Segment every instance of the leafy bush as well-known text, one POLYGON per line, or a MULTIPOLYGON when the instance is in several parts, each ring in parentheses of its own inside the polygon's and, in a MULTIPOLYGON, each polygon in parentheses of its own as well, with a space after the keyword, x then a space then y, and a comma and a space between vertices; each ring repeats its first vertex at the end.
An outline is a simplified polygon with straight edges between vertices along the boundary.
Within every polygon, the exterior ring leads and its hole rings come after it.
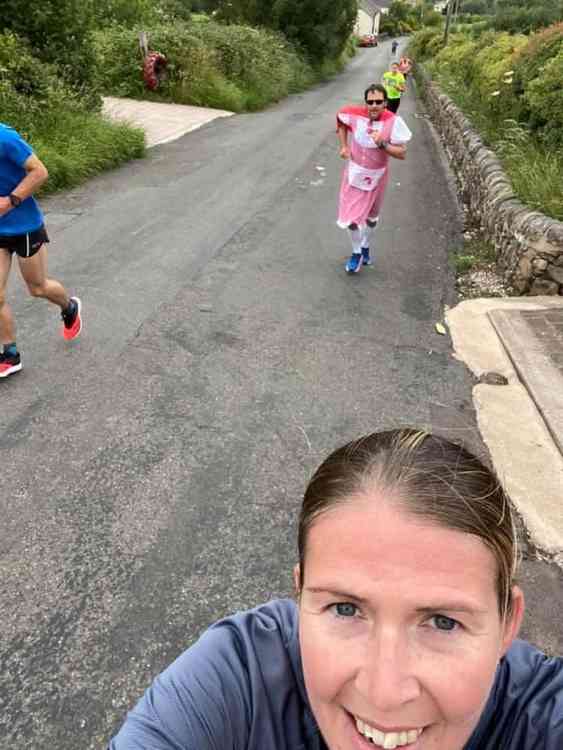
POLYGON ((0 81, 4 84, 5 92, 9 87, 17 94, 25 96, 33 96, 40 101, 44 101, 52 90, 59 88, 62 84, 57 77, 56 66, 43 63, 33 56, 29 44, 23 39, 11 32, 0 34, 0 81))
POLYGON ((425 12, 423 18, 423 23, 425 27, 429 27, 434 28, 442 26, 443 20, 442 16, 438 11, 430 10, 432 11, 425 12))
POLYGON ((422 61, 432 56, 433 52, 429 51, 429 46, 438 40, 442 41, 443 34, 433 29, 423 29, 414 35, 409 44, 409 54, 414 60, 422 61))
POLYGON ((541 69, 540 74, 534 79, 530 83, 524 94, 525 99, 533 115, 532 126, 539 130, 540 137, 547 145, 555 147, 563 147, 563 45, 557 55, 549 60, 541 69))
POLYGON ((433 59, 434 69, 443 80, 447 77, 449 86, 454 85, 468 86, 475 100, 485 103, 490 117, 499 121, 507 117, 516 117, 521 105, 513 86, 513 67, 515 54, 527 44, 527 38, 521 35, 500 34, 490 31, 475 39, 472 35, 458 33, 450 36, 449 43, 433 59))
POLYGON ((51 192, 62 188, 71 187, 103 171, 117 166, 125 161, 143 156, 145 147, 143 131, 124 124, 110 122, 101 116, 90 112, 68 111, 59 108, 50 111, 43 125, 37 129, 31 140, 32 145, 46 165, 49 172, 49 179, 45 187, 45 192, 51 192))
MULTIPOLYGON (((563 47, 563 23, 559 23, 530 36, 526 45, 519 48, 513 59, 513 92, 519 103, 518 119, 531 124, 533 128, 542 128, 551 119, 536 115, 535 107, 531 105, 531 99, 525 95, 534 80, 545 81, 546 91, 551 91, 551 83, 544 76, 544 70, 549 61, 558 56, 563 47)), ((539 83, 534 86, 534 101, 537 101, 537 93, 543 86, 539 83)))
POLYGON ((498 117, 516 116, 519 105, 518 98, 512 86, 512 73, 514 62, 514 54, 528 43, 525 35, 491 34, 484 35, 481 45, 481 50, 476 54, 474 62, 475 77, 473 83, 475 94, 484 100, 491 102, 492 111, 498 117))
POLYGON ((101 107, 101 101, 93 88, 95 59, 90 36, 93 21, 92 2, 81 0, 26 0, 24 13, 22 9, 20 0, 2 0, 2 11, 0 23, 0 32, 11 31, 20 37, 28 40, 35 56, 43 63, 54 63, 67 84, 80 91, 86 103, 92 108, 101 107))
POLYGON ((98 29, 114 26, 120 26, 131 27, 158 22, 159 16, 156 5, 152 0, 96 0, 93 9, 93 18, 94 22, 93 26, 98 29))
POLYGON ((413 43, 425 51, 426 64, 443 89, 469 117, 484 139, 497 153, 509 175, 516 194, 527 204, 556 218, 563 219, 563 185, 560 177, 563 172, 563 23, 529 36, 489 32, 476 39, 471 35, 451 34, 450 44, 433 57, 427 57, 435 41, 424 32, 415 36, 413 43))
POLYGON ((560 5, 543 3, 532 7, 519 7, 509 6, 505 8, 499 8, 493 20, 493 27, 498 31, 507 31, 510 33, 521 33, 528 34, 535 30, 549 26, 557 21, 561 20, 563 12, 560 5))
POLYGON ((33 56, 28 43, 11 32, 0 34, 0 109, 2 121, 10 123, 12 126, 30 136, 43 126, 50 113, 58 108, 74 112, 84 112, 87 108, 75 89, 69 88, 57 74, 57 67, 43 62, 33 56))
POLYGON ((515 82, 522 93, 532 79, 536 78, 545 64, 552 58, 558 54, 563 44, 563 23, 558 23, 530 36, 527 45, 519 49, 514 61, 515 82))
POLYGON ((218 24, 208 24, 197 28, 196 32, 205 45, 216 50, 219 56, 221 73, 249 94, 249 109, 255 109, 303 87, 304 82, 312 83, 313 75, 309 67, 282 35, 262 29, 258 30, 248 26, 232 25, 224 27, 218 24))
POLYGON ((477 16, 488 15, 491 11, 490 4, 485 0, 465 0, 462 5, 463 13, 465 14, 477 16))
POLYGON ((96 60, 96 77, 97 85, 104 94, 112 94, 116 96, 140 96, 144 89, 142 78, 142 55, 139 48, 137 32, 125 26, 113 26, 102 31, 96 31, 93 37, 96 60))
POLYGON ((427 54, 431 57, 436 56, 444 46, 443 33, 435 33, 432 39, 430 39, 427 45, 426 50, 427 54))
POLYGON ((473 38, 477 39, 481 37, 485 31, 489 30, 493 28, 493 21, 489 19, 485 19, 471 24, 469 29, 469 33, 473 38))
MULTIPOLYGON (((315 80, 316 74, 281 34, 241 25, 225 25, 210 21, 206 23, 163 25, 153 26, 149 32, 150 47, 164 54, 168 58, 167 78, 159 88, 158 95, 162 99, 188 104, 212 106, 237 111, 257 109, 290 93, 304 88, 315 80)), ((135 97, 146 96, 142 79, 142 61, 135 29, 115 27, 95 34, 95 47, 98 61, 98 79, 100 87, 107 93, 135 97)))
POLYGON ((273 8, 270 0, 262 0, 266 12, 264 25, 268 26, 268 18, 274 15, 275 23, 271 26, 275 30, 281 32, 296 48, 304 51, 310 63, 314 66, 326 60, 336 61, 343 52, 352 32, 357 15, 357 0, 276 0, 273 8))
POLYGON ((50 191, 73 185, 102 170, 143 154, 144 148, 144 133, 128 126, 111 124, 87 108, 77 91, 64 83, 57 75, 56 66, 43 63, 33 56, 27 43, 12 33, 0 34, 0 109, 2 121, 18 130, 33 146, 51 174, 45 190, 50 191))
POLYGON ((357 0, 273 0, 230 0, 218 4, 217 18, 230 23, 243 24, 270 29, 282 33, 288 41, 304 54, 312 65, 317 66, 327 59, 336 60, 342 53, 352 32, 357 14, 357 0))
POLYGON ((474 62, 479 46, 475 41, 465 35, 457 34, 452 34, 449 38, 448 46, 442 47, 434 59, 435 64, 438 70, 447 70, 449 75, 453 77, 458 81, 468 85, 472 82, 474 75, 474 62))
POLYGON ((417 14, 410 4, 401 0, 393 0, 389 6, 387 13, 382 16, 380 27, 380 33, 396 36, 411 32, 420 25, 420 13, 417 14))

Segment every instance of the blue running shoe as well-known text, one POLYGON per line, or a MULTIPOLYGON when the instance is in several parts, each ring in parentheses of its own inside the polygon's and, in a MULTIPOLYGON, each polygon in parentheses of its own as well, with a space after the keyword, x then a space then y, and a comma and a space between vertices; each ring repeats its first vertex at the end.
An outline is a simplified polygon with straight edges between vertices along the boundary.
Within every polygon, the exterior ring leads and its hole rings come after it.
POLYGON ((362 247, 361 249, 362 261, 363 265, 368 266, 372 265, 372 261, 370 257, 370 251, 369 247, 362 247))
POLYGON ((352 254, 346 264, 345 269, 347 273, 356 273, 360 271, 362 266, 362 253, 352 253, 352 254))

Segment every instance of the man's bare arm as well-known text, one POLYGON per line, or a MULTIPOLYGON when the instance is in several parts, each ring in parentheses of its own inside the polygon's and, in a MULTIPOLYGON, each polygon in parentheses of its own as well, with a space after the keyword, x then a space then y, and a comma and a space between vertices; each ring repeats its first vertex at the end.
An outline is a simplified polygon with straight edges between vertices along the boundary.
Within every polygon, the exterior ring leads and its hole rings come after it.
MULTIPOLYGON (((45 166, 42 162, 36 155, 33 154, 28 157, 24 164, 26 175, 11 193, 23 201, 35 192, 45 183, 48 178, 48 172, 45 166)), ((9 196, 0 196, 0 216, 13 209, 9 196)))

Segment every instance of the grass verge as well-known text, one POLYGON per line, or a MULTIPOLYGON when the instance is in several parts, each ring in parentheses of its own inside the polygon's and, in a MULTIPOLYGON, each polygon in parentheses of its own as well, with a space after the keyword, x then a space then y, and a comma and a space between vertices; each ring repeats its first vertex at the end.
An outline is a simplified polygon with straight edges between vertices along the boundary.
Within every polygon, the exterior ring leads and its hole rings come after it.
POLYGON ((38 126, 31 136, 31 142, 38 155, 44 162, 49 172, 49 178, 41 193, 51 192, 64 188, 72 187, 95 175, 129 160, 142 157, 145 152, 145 137, 143 131, 128 125, 111 123, 98 114, 86 112, 57 112, 38 126))
POLYGON ((60 189, 72 187, 99 173, 117 166, 129 160, 142 157, 145 152, 145 136, 142 130, 123 123, 113 123, 97 112, 82 108, 69 96, 66 102, 59 94, 39 104, 30 97, 16 96, 0 98, 0 109, 2 121, 13 127, 29 142, 49 171, 49 179, 39 193, 43 194, 53 192, 60 189))
POLYGON ((532 208, 563 222, 563 150, 549 149, 535 138, 528 128, 511 119, 498 121, 490 117, 487 103, 477 99, 468 90, 452 77, 433 70, 433 75, 440 87, 468 117, 487 145, 497 154, 510 180, 515 193, 521 201, 532 208))
POLYGON ((478 270, 487 267, 495 262, 495 248, 491 243, 480 237, 473 237, 464 243, 463 249, 452 251, 451 258, 456 274, 461 275, 474 270, 478 270))

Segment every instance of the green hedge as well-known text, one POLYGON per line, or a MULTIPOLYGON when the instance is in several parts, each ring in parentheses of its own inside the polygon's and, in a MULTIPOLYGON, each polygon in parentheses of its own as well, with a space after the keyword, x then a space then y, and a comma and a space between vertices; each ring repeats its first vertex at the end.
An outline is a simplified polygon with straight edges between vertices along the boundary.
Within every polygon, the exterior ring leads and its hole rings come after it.
POLYGON ((12 34, 0 34, 0 120, 18 130, 32 145, 49 170, 50 178, 44 190, 50 191, 75 185, 93 175, 144 153, 144 134, 139 130, 123 125, 116 125, 103 119, 99 113, 91 111, 76 91, 63 83, 56 67, 37 60, 24 40, 12 34))
MULTIPOLYGON (((225 25, 210 20, 206 23, 166 24, 154 26, 147 30, 150 49, 161 52, 168 59, 167 78, 158 89, 158 98, 179 103, 217 107, 239 112, 259 109, 290 94, 301 90, 341 68, 345 59, 353 53, 348 45, 342 59, 315 69, 279 33, 237 24, 225 25)), ((98 64, 98 84, 106 94, 148 98, 142 79, 142 60, 138 44, 138 29, 114 27, 96 33, 94 41, 98 64)))
POLYGON ((444 47, 442 36, 425 31, 414 36, 409 48, 412 57, 422 62, 441 87, 469 117, 475 126, 500 157, 520 198, 531 206, 559 219, 563 219, 563 99, 563 22, 529 36, 488 31, 478 36, 457 33, 450 35, 448 46, 444 47))
POLYGON ((457 33, 450 35, 448 46, 444 47, 441 34, 424 31, 414 37, 409 49, 414 58, 422 61, 426 60, 432 74, 453 91, 461 85, 480 113, 498 127, 508 118, 529 129, 540 142, 558 149, 563 147, 563 23, 559 23, 529 36, 488 31, 478 36, 457 33))

